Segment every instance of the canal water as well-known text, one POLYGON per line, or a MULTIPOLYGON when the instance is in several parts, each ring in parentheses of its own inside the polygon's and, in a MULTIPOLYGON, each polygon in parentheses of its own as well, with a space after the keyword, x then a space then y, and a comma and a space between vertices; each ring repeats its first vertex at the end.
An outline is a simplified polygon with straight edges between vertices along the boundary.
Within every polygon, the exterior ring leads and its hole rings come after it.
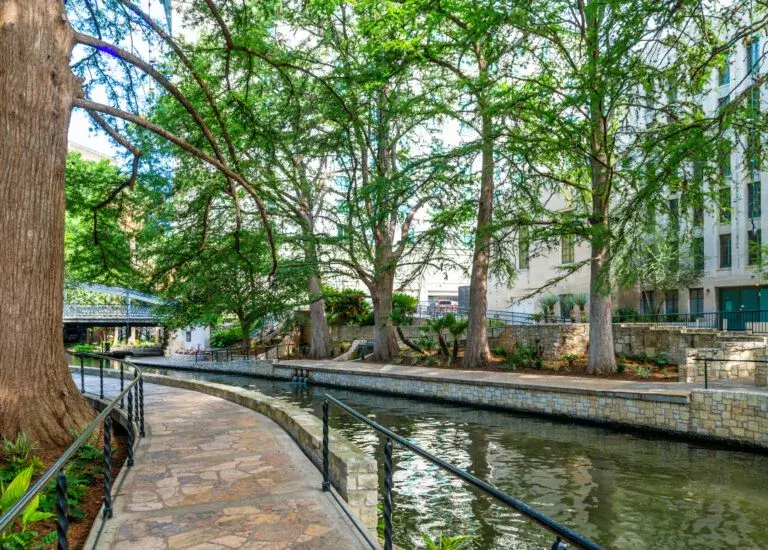
MULTIPOLYGON (((299 388, 289 383, 252 377, 160 369, 145 369, 155 373, 251 388, 267 395, 279 397, 321 418, 323 394, 329 393, 379 423, 433 453, 487 481, 610 549, 673 549, 768 548, 768 456, 714 448, 690 442, 657 438, 530 416, 325 387, 299 388)), ((423 548, 422 535, 471 535, 470 549, 549 549, 555 537, 518 514, 420 458, 396 446, 394 454, 394 542, 405 548, 423 548)), ((383 440, 363 424, 336 410, 331 414, 332 425, 383 465, 383 440)), ((383 474, 380 468, 380 488, 383 484, 383 474)))

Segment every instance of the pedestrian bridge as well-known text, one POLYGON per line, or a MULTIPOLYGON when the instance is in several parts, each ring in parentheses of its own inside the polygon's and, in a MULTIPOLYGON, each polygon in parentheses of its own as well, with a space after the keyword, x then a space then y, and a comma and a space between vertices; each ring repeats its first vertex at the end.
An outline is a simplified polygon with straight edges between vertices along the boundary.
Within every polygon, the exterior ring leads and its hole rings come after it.
POLYGON ((153 306, 162 305, 165 301, 156 296, 121 287, 116 287, 98 284, 78 284, 77 288, 84 290, 112 296, 119 296, 124 298, 124 304, 94 305, 82 305, 75 303, 63 305, 63 324, 106 327, 111 326, 157 326, 162 324, 162 317, 153 306))

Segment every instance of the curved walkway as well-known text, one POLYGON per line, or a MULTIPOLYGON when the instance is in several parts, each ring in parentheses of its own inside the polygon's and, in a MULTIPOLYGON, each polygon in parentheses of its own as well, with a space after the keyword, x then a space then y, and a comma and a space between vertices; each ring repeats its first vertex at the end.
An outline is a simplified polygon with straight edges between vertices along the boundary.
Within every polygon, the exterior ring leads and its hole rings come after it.
MULTIPOLYGON (((321 475, 289 436, 276 424, 258 413, 221 399, 190 391, 150 384, 144 384, 146 436, 139 446, 134 467, 130 469, 114 502, 114 517, 108 521, 97 548, 120 550, 190 549, 203 550, 248 549, 276 550, 283 549, 339 550, 364 548, 364 544, 343 512, 328 494, 321 491, 321 475)), ((105 378, 105 395, 115 395, 119 387, 119 380, 105 378)), ((86 391, 98 393, 98 377, 86 376, 86 391)))

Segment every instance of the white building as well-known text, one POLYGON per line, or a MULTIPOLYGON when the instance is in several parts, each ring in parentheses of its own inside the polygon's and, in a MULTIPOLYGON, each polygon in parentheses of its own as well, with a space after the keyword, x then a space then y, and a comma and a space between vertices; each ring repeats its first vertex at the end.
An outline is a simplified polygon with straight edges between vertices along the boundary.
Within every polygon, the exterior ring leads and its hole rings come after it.
MULTIPOLYGON (((704 211, 699 236, 693 240, 704 259, 703 276, 695 288, 678 288, 678 292, 659 297, 648 295, 646 301, 638 290, 614 291, 614 307, 632 307, 640 311, 647 309, 649 300, 655 300, 658 308, 665 313, 768 310, 768 282, 758 269, 759 257, 754 251, 761 246, 761 236, 768 228, 767 200, 762 190, 762 182, 766 180, 766 173, 757 156, 752 160, 747 159, 743 135, 729 154, 718 160, 722 167, 722 180, 718 185, 721 202, 730 203, 730 210, 711 203, 704 211)), ((518 259, 519 275, 511 287, 497 281, 490 281, 488 294, 489 308, 531 313, 538 310, 536 298, 522 299, 561 273, 560 269, 570 263, 588 259, 590 255, 589 243, 564 238, 554 248, 526 259, 524 253, 518 259)), ((721 71, 712 75, 710 92, 702 99, 705 112, 712 113, 759 79, 761 60, 768 50, 766 38, 751 37, 734 45, 727 63, 721 71)), ((557 294, 588 293, 590 272, 587 264, 563 281, 543 292, 557 294)), ((568 211, 565 199, 555 197, 551 207, 556 211, 568 211)), ((762 90, 752 102, 757 110, 766 91, 762 90)), ((677 208, 677 198, 670 196, 670 209, 677 208)))

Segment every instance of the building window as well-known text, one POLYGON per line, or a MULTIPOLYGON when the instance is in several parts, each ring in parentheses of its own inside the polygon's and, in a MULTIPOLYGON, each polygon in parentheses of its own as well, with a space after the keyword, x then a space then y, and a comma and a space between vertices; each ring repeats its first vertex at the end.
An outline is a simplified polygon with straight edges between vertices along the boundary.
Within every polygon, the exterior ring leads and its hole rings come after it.
POLYGON ((665 294, 665 314, 677 314, 679 310, 678 305, 678 291, 673 291, 665 294))
POLYGON ((704 221, 704 211, 703 207, 696 207, 693 211, 693 226, 696 228, 702 228, 704 221))
POLYGON ((718 80, 719 86, 724 86, 730 84, 730 59, 727 57, 722 65, 719 70, 718 80))
POLYGON ((187 330, 186 332, 185 330, 185 339, 187 343, 190 343, 192 338, 192 332, 191 330, 187 330))
POLYGON ((572 263, 575 261, 575 241, 573 235, 562 235, 561 238, 562 262, 563 264, 572 263))
POLYGON ((747 46, 747 73, 751 75, 755 73, 758 67, 760 58, 760 42, 758 37, 753 37, 749 44, 747 46))
POLYGON ((655 302, 654 291, 642 291, 642 310, 644 314, 651 314, 655 313, 655 302))
POLYGON ((748 161, 748 169, 754 172, 761 169, 761 146, 757 132, 754 129, 749 132, 747 139, 747 148, 746 153, 748 161))
POLYGON ((719 223, 730 223, 731 219, 731 191, 730 187, 722 187, 719 191, 719 223))
POLYGON ((720 268, 731 268, 731 233, 727 234, 723 234, 719 236, 719 240, 720 262, 719 261, 720 268))
POLYGON ((692 240, 692 248, 693 262, 694 268, 697 273, 702 273, 704 270, 704 237, 694 237, 692 240))
POLYGON ((747 184, 748 192, 748 217, 751 219, 761 217, 761 186, 760 181, 757 181, 747 184))
POLYGON ((527 226, 519 229, 518 238, 518 263, 520 269, 528 269, 530 262, 530 247, 529 232, 527 226))
POLYGON ((760 263, 761 259, 761 229, 753 230, 748 231, 748 265, 754 265, 760 263))
POLYGON ((699 313, 703 313, 704 309, 704 288, 695 288, 689 290, 689 305, 690 313, 694 314, 699 313))
POLYGON ((731 154, 730 149, 725 149, 720 160, 720 173, 723 178, 727 178, 731 177, 731 154))

